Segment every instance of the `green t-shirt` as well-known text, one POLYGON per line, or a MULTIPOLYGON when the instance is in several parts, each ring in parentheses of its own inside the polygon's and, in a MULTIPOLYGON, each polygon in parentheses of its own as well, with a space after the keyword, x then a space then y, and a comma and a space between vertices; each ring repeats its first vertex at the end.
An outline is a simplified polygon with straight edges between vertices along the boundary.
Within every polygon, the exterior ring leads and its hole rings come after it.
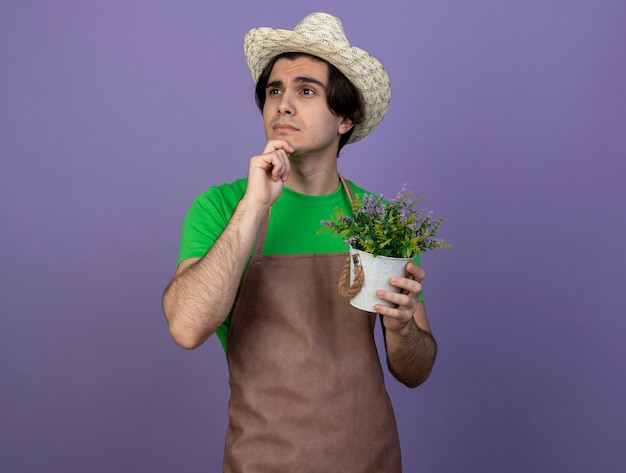
MULTIPOLYGON (((328 220, 337 208, 350 210, 350 198, 341 185, 329 195, 313 196, 297 193, 285 187, 281 195, 272 207, 266 239, 262 254, 317 254, 347 252, 348 248, 340 238, 334 236, 331 232, 317 233, 321 227, 320 220, 328 220)), ((198 195, 192 203, 186 215, 182 228, 178 262, 191 258, 199 258, 204 256, 221 234, 230 219, 235 208, 246 189, 247 179, 241 179, 230 183, 212 187, 198 195)), ((230 315, 218 330, 217 334, 225 350, 230 315)), ((369 193, 349 182, 354 194, 369 193)))
MULTIPOLYGON (((330 232, 318 233, 322 220, 328 220, 337 208, 343 209, 348 213, 351 207, 349 197, 341 185, 329 195, 315 196, 301 194, 284 187, 281 195, 272 207, 265 244, 261 253, 266 254, 318 254, 348 252, 348 247, 340 237, 336 237, 330 232)), ((178 259, 178 263, 186 259, 203 257, 219 237, 229 221, 246 188, 247 179, 242 179, 229 183, 225 183, 208 189, 197 196, 190 206, 183 223, 178 259)), ((230 315, 216 332, 225 351, 230 315)), ((371 193, 347 181, 355 194, 371 193)))

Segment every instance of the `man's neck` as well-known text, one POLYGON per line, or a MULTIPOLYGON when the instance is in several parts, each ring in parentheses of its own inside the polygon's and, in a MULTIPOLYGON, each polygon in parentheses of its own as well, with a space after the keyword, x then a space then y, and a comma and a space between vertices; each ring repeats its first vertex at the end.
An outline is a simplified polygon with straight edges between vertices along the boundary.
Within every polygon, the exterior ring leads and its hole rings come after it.
POLYGON ((339 185, 339 177, 336 158, 331 162, 304 160, 300 160, 297 158, 291 160, 291 171, 288 179, 284 185, 290 189, 296 192, 309 195, 326 195, 335 191, 339 185))

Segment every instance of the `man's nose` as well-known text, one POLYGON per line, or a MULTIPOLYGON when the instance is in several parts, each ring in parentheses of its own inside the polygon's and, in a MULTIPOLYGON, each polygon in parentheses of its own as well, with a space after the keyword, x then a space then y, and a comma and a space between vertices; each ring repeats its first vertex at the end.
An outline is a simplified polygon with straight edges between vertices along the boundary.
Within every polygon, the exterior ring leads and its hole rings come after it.
POLYGON ((294 113, 293 101, 290 94, 285 92, 281 95, 281 99, 278 104, 278 112, 282 114, 290 115, 294 113))

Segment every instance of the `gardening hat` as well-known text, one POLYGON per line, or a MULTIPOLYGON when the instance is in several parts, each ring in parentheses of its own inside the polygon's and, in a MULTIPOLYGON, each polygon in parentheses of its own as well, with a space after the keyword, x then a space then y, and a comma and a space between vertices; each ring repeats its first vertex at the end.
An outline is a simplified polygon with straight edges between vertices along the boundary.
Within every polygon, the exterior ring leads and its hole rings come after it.
POLYGON ((347 40, 341 21, 332 15, 317 12, 309 15, 296 25, 293 31, 265 27, 251 29, 244 38, 244 50, 248 66, 255 82, 257 82, 263 70, 276 55, 289 52, 300 52, 312 55, 324 60, 336 67, 354 84, 360 92, 364 107, 364 116, 361 123, 355 125, 348 143, 355 142, 364 138, 380 123, 387 111, 390 99, 390 84, 388 75, 381 63, 367 52, 352 45, 347 40))

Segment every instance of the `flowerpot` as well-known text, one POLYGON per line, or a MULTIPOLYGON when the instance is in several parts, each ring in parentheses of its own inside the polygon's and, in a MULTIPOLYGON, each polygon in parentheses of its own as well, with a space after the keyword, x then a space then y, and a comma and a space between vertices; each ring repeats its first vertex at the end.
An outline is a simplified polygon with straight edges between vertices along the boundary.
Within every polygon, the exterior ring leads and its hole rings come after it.
POLYGON ((400 292, 400 289, 389 284, 389 279, 393 276, 406 277, 406 265, 414 258, 399 258, 380 256, 376 256, 350 247, 350 286, 353 287, 359 270, 358 265, 362 273, 362 279, 361 288, 355 295, 351 297, 350 304, 359 309, 370 312, 375 312, 374 305, 379 304, 389 307, 394 307, 395 305, 386 301, 381 300, 376 296, 376 292, 380 289, 392 292, 400 292))

